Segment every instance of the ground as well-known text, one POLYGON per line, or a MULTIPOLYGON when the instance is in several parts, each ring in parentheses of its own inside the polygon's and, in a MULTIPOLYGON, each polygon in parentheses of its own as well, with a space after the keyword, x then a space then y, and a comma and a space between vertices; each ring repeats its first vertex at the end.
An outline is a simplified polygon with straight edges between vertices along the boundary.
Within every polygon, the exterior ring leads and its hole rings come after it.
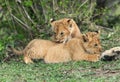
POLYGON ((91 62, 82 61, 80 62, 70 62, 66 63, 52 64, 46 64, 42 61, 37 61, 37 62, 33 64, 27 65, 22 62, 10 61, 6 63, 2 63, 0 67, 0 81, 3 82, 36 82, 69 82, 119 82, 120 80, 120 60, 116 60, 118 61, 106 62, 100 61, 95 63, 91 62))

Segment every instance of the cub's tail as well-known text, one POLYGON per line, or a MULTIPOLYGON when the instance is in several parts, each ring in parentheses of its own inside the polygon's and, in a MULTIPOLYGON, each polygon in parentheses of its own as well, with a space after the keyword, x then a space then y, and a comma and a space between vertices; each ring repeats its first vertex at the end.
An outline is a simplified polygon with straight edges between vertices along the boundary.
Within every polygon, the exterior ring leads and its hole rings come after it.
POLYGON ((17 50, 14 48, 10 46, 7 47, 15 54, 18 55, 22 55, 23 54, 23 50, 21 51, 17 50))

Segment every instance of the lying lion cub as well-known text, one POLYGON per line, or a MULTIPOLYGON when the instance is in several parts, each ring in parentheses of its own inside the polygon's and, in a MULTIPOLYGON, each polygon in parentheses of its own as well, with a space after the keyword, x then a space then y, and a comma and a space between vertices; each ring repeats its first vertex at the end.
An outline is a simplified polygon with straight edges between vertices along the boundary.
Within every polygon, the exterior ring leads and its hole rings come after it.
POLYGON ((52 25, 52 30, 54 33, 53 37, 53 41, 61 43, 63 42, 64 43, 71 39, 72 38, 78 37, 82 34, 81 33, 78 26, 77 25, 73 19, 67 18, 62 18, 64 19, 56 20, 56 21, 52 19, 50 21, 51 27, 52 25))
POLYGON ((12 48, 11 48, 14 53, 20 55, 20 54, 24 54, 24 61, 26 64, 31 63, 33 63, 32 59, 44 59, 46 63, 52 63, 67 62, 73 60, 77 61, 82 60, 92 61, 95 62, 99 60, 99 58, 100 54, 99 54, 101 51, 101 46, 99 42, 99 38, 97 37, 99 34, 98 32, 97 35, 95 32, 89 32, 92 36, 87 35, 87 32, 86 35, 82 35, 81 37, 77 38, 73 38, 66 43, 64 44, 59 44, 48 40, 36 39, 32 40, 25 48, 25 49, 21 51, 17 51, 16 49, 12 48), (92 34, 96 34, 96 35, 93 36, 92 34))

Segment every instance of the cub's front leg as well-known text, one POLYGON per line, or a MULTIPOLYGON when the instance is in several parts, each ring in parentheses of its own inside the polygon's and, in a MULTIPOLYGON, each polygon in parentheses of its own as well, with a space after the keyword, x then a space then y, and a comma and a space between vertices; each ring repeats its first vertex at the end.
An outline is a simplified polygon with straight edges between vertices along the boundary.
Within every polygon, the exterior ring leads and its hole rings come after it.
POLYGON ((83 60, 95 62, 99 61, 100 57, 100 54, 90 54, 85 53, 81 54, 74 54, 73 57, 74 62, 75 61, 79 61, 83 60))
POLYGON ((85 54, 85 60, 88 61, 96 62, 99 61, 100 57, 100 54, 85 54))

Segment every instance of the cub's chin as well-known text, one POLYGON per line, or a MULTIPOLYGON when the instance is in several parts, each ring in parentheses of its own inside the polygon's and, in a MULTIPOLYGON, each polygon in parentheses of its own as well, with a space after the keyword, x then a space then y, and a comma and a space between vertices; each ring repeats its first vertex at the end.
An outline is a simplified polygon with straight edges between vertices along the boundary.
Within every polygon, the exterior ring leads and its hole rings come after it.
POLYGON ((71 41, 71 37, 67 37, 67 38, 61 40, 57 40, 54 42, 59 43, 67 43, 70 39, 71 41))

